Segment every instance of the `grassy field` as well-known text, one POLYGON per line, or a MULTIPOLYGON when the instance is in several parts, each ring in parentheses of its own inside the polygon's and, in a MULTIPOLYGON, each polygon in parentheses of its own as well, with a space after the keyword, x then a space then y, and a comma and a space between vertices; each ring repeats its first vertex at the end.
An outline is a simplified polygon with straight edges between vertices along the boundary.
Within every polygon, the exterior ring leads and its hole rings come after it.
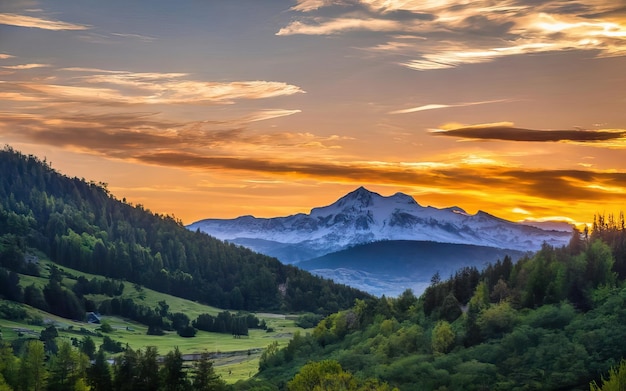
MULTIPOLYGON (((184 355, 203 352, 218 353, 213 360, 217 372, 229 383, 248 378, 257 372, 260 355, 260 351, 276 340, 280 346, 286 345, 295 331, 307 332, 296 326, 294 320, 298 316, 267 313, 256 313, 257 318, 264 320, 273 331, 250 329, 248 337, 236 338, 229 334, 211 333, 199 330, 194 338, 182 338, 174 332, 168 332, 163 336, 151 336, 146 334, 147 326, 117 316, 102 316, 103 320, 108 322, 114 329, 111 333, 104 334, 117 341, 134 349, 142 349, 148 346, 155 346, 160 354, 164 355, 177 346, 184 355)), ((54 324, 57 328, 61 339, 82 339, 86 334, 80 330, 97 334, 99 325, 65 319, 24 305, 31 318, 43 321, 43 325, 37 325, 0 319, 0 329, 4 340, 13 340, 17 338, 38 338, 40 331, 49 324, 54 324)), ((159 301, 165 301, 169 306, 169 312, 180 312, 184 313, 192 320, 202 313, 215 315, 224 310, 165 294, 143 287, 137 287, 132 283, 124 282, 125 287, 121 298, 132 298, 136 303, 156 308, 159 301)), ((20 283, 23 287, 33 284, 42 288, 47 282, 52 261, 41 261, 41 277, 20 275, 20 283)), ((64 277, 63 284, 71 287, 79 275, 89 279, 102 277, 58 266, 73 277, 64 277)), ((97 303, 109 297, 102 295, 88 295, 87 297, 97 303)), ((102 343, 102 337, 92 336, 97 347, 102 343)))

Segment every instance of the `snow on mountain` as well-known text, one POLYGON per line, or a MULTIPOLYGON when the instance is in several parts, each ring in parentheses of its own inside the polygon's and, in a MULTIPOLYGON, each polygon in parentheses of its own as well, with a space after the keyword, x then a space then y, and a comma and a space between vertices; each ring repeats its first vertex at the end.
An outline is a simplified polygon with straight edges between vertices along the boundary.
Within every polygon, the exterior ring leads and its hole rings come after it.
POLYGON ((200 230, 220 239, 238 243, 260 252, 277 257, 283 262, 290 263, 312 258, 364 243, 387 240, 408 240, 477 245, 525 251, 536 250, 545 242, 556 247, 568 243, 572 232, 548 230, 503 220, 482 211, 472 215, 457 207, 441 209, 421 206, 411 196, 401 193, 385 197, 361 187, 329 205, 312 209, 309 214, 297 214, 285 217, 267 218, 256 218, 252 216, 244 216, 233 219, 205 219, 187 226, 191 230, 200 230))
POLYGON ((546 230, 562 231, 566 232, 571 233, 573 229, 573 225, 571 223, 564 221, 543 221, 525 220, 518 223, 525 225, 532 226, 546 230))

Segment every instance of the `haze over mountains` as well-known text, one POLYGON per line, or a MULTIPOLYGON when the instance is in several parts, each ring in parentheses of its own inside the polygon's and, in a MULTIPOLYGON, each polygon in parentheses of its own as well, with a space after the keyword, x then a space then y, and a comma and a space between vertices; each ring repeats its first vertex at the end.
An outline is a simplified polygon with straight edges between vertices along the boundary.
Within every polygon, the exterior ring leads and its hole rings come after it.
POLYGON ((524 252, 538 250, 544 242, 556 247, 568 244, 572 231, 549 230, 501 219, 482 211, 470 215, 459 207, 439 208, 421 206, 411 196, 401 193, 386 197, 361 187, 328 206, 313 208, 309 214, 302 213, 284 217, 266 218, 243 216, 233 219, 205 219, 187 226, 191 230, 200 230, 220 239, 247 247, 255 251, 275 257, 285 263, 293 263, 305 269, 376 294, 396 294, 408 287, 421 291, 434 272, 444 273, 465 266, 482 266, 487 262, 494 262, 507 254, 517 260, 524 252), (424 242, 434 242, 428 246, 424 242))

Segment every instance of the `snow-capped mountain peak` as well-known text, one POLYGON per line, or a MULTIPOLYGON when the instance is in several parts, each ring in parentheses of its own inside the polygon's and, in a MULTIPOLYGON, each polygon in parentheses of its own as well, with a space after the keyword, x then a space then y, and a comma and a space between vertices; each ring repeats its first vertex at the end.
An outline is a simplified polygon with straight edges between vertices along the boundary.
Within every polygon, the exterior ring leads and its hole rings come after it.
POLYGON ((312 209, 310 213, 267 219, 245 216, 230 220, 208 219, 193 223, 188 228, 194 230, 198 229, 218 238, 247 246, 257 251, 276 256, 284 262, 295 262, 336 251, 356 245, 385 240, 408 240, 477 245, 526 251, 538 249, 544 242, 558 246, 566 244, 570 237, 570 233, 550 231, 511 222, 480 211, 474 215, 466 213, 462 208, 454 207, 441 209, 421 206, 409 194, 397 193, 387 197, 360 187, 329 205, 312 209))

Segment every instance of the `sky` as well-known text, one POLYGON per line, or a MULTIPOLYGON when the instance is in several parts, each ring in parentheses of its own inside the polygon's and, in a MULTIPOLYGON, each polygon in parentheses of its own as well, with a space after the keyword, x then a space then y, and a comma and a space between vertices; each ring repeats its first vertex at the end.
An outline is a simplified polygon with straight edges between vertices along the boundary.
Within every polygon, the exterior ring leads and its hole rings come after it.
POLYGON ((400 191, 412 195, 421 205, 439 207, 457 206, 472 214, 480 210, 511 220, 564 220, 577 223, 592 222, 594 214, 618 214, 626 203, 626 0, 489 0, 467 1, 429 0, 235 0, 228 1, 14 0, 0 2, 0 143, 47 160, 60 173, 106 184, 113 195, 158 213, 172 215, 188 224, 204 218, 231 218, 242 215, 265 217, 291 215, 329 204, 360 185, 386 196, 400 191))

